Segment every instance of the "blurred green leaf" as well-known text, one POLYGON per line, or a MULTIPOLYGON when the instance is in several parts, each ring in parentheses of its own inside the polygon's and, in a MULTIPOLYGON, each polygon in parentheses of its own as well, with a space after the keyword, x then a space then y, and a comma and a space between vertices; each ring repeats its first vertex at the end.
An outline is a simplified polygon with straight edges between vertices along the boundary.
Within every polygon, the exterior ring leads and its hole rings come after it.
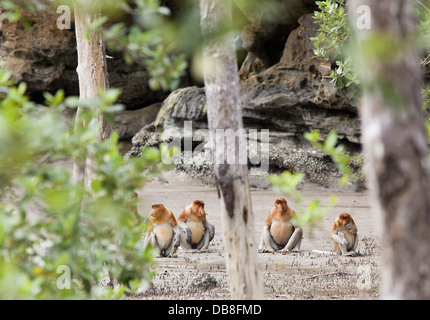
MULTIPOLYGON (((153 258, 153 254, 142 247, 141 239, 145 226, 135 212, 130 210, 130 196, 148 180, 166 167, 160 161, 160 150, 153 148, 147 151, 146 157, 124 159, 118 148, 119 135, 115 132, 106 140, 100 143, 96 138, 97 128, 90 120, 108 110, 119 109, 114 100, 120 95, 118 90, 104 92, 101 100, 80 101, 77 97, 64 98, 64 92, 58 91, 55 95, 44 94, 46 104, 53 108, 42 108, 31 102, 25 94, 26 85, 20 83, 17 87, 4 87, 4 94, 0 98, 0 262, 0 298, 15 299, 60 299, 97 297, 122 298, 130 281, 136 284, 135 288, 142 287, 150 281, 149 266, 153 258), (83 185, 73 183, 70 171, 70 159, 75 158, 83 163, 89 156, 95 165, 94 170, 95 176, 88 191, 83 185), (64 102, 64 107, 82 106, 82 117, 88 125, 74 129, 67 125, 56 108, 64 102), (73 275, 71 290, 59 290, 55 284, 59 276, 56 272, 57 265, 67 265, 73 275), (94 287, 105 275, 107 268, 112 276, 121 283, 113 292, 109 287, 94 287), (13 284, 8 277, 14 277, 13 284)), ((7 74, 0 72, 0 81, 10 85, 7 74)))

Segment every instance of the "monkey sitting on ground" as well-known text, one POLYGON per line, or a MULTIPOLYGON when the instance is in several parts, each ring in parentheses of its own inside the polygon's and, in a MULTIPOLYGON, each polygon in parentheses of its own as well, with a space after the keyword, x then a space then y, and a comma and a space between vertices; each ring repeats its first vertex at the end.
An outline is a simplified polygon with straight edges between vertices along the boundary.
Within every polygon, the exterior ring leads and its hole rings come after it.
POLYGON ((274 205, 266 221, 261 238, 259 248, 259 252, 263 252, 270 251, 268 252, 279 251, 283 252, 296 251, 300 251, 300 247, 303 235, 302 229, 292 224, 290 220, 292 219, 295 214, 294 210, 288 206, 287 201, 283 198, 279 198, 275 200, 274 205))
POLYGON ((153 211, 149 214, 150 218, 147 231, 144 242, 144 248, 150 243, 154 247, 160 248, 160 256, 165 257, 173 255, 176 251, 180 244, 180 231, 176 220, 171 211, 166 208, 163 204, 152 204, 153 211))
POLYGON ((356 256, 357 254, 355 251, 358 245, 358 240, 357 227, 353 219, 350 214, 346 213, 341 213, 336 219, 331 233, 331 237, 334 243, 334 249, 335 253, 339 255, 350 256, 356 256))
POLYGON ((213 239, 215 234, 215 227, 206 220, 206 214, 204 208, 204 202, 200 200, 195 200, 191 205, 187 206, 177 219, 181 233, 181 247, 185 250, 195 249, 200 250, 206 250, 213 239))

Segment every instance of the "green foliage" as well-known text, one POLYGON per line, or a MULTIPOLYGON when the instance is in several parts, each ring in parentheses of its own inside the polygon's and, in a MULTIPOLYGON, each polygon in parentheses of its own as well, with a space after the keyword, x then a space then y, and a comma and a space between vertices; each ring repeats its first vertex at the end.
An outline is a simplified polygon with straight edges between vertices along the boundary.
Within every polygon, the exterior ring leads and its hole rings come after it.
MULTIPOLYGON (((100 115, 112 121, 111 113, 122 109, 122 105, 114 104, 121 91, 115 90, 100 92, 101 100, 80 101, 77 97, 66 97, 61 89, 56 94, 44 93, 45 106, 36 105, 25 96, 26 86, 23 82, 14 88, 8 72, 0 70, 0 298, 13 299, 123 298, 125 292, 139 292, 146 288, 151 276, 148 267, 156 253, 150 248, 142 248, 141 238, 146 226, 143 220, 132 208, 137 203, 133 192, 165 167, 161 162, 162 157, 172 152, 165 147, 144 149, 140 159, 132 158, 125 160, 118 150, 118 135, 114 132, 109 139, 100 143, 96 141, 97 119, 100 115), (94 165, 94 175, 87 186, 71 178, 72 158, 83 168, 89 158, 94 165), (63 119, 61 115, 65 108, 76 108, 80 105, 79 123, 85 123, 73 129, 63 119), (71 271, 71 289, 58 288, 57 283, 64 265, 71 271), (119 284, 113 288, 99 283, 114 278, 119 284)), ((174 90, 186 67, 184 55, 178 55, 174 44, 167 44, 157 26, 170 11, 155 0, 115 1, 115 13, 124 12, 134 19, 132 24, 112 23, 112 12, 103 11, 107 6, 101 2, 90 8, 97 17, 88 27, 87 33, 102 30, 101 26, 108 26, 103 36, 111 49, 120 51, 128 63, 137 62, 143 63, 150 76, 150 85, 152 89, 174 90)), ((42 0, 22 1, 5 1, 0 2, 5 11, 0 17, 13 22, 19 20, 26 27, 30 27, 26 16, 47 8, 48 3, 72 5, 71 1, 42 0)))
POLYGON ((428 85, 423 91, 422 96, 423 94, 423 100, 424 100, 422 109, 427 112, 427 116, 425 121, 425 125, 427 136, 429 139, 430 141, 430 118, 429 113, 430 115, 430 88, 428 85))
POLYGON ((112 24, 105 15, 96 20, 88 27, 90 32, 101 32, 108 48, 113 51, 121 52, 126 62, 130 64, 134 62, 144 65, 150 77, 149 84, 152 90, 173 90, 178 87, 180 78, 184 73, 187 66, 185 55, 178 53, 176 49, 178 40, 167 42, 162 25, 167 23, 166 19, 170 14, 170 10, 166 7, 160 5, 160 1, 156 0, 136 0, 131 3, 123 0, 116 3, 124 15, 127 14, 133 18, 133 22, 131 25, 124 22, 120 22, 112 24))
POLYGON ((342 174, 340 181, 341 185, 346 185, 350 181, 355 181, 360 178, 354 174, 351 165, 352 162, 361 162, 361 158, 353 159, 347 154, 345 146, 341 144, 338 144, 338 136, 336 131, 332 129, 323 142, 320 141, 320 131, 306 132, 304 136, 309 141, 321 151, 330 156, 342 174))
POLYGON ((336 66, 327 77, 332 79, 331 82, 336 84, 340 87, 349 86, 352 84, 358 85, 360 82, 351 65, 351 59, 345 50, 350 39, 350 28, 344 6, 344 0, 327 0, 316 2, 320 11, 315 11, 314 16, 315 23, 319 23, 318 35, 309 39, 313 42, 315 48, 314 52, 316 56, 324 58, 327 61, 335 61, 336 66))
POLYGON ((340 60, 336 61, 336 69, 332 70, 328 78, 331 78, 333 83, 337 83, 339 87, 348 87, 352 84, 360 84, 360 79, 359 81, 357 74, 353 70, 351 65, 351 61, 350 57, 346 57, 344 60, 340 60))
POLYGON ((300 192, 297 191, 297 186, 302 182, 305 177, 305 174, 300 172, 296 173, 292 173, 289 171, 285 171, 280 175, 273 175, 269 176, 269 179, 272 183, 276 192, 280 194, 287 194, 292 196, 295 201, 300 201, 300 192))
MULTIPOLYGON (((0 299, 61 299, 84 298, 122 298, 124 293, 144 290, 150 280, 149 266, 155 254, 151 248, 143 249, 141 238, 146 226, 131 208, 137 203, 133 192, 165 167, 160 160, 163 152, 168 152, 165 147, 162 151, 154 148, 143 150, 143 158, 131 158, 126 161, 118 150, 118 134, 114 132, 105 142, 96 142, 96 123, 89 121, 87 127, 75 131, 66 124, 61 115, 63 109, 76 106, 77 98, 64 98, 64 92, 60 91, 54 95, 45 94, 47 107, 34 104, 24 95, 25 83, 12 88, 9 73, 0 71, 0 299), (88 189, 72 181, 70 159, 75 158, 79 161, 88 157, 94 162, 94 177, 88 189), (56 283, 61 274, 57 271, 63 265, 71 269, 71 289, 60 289, 56 283), (114 290, 109 286, 101 286, 100 282, 109 276, 119 281, 114 290)), ((101 101, 92 101, 81 104, 84 116, 90 118, 118 109, 114 102, 119 93, 115 90, 103 92, 101 101)))
POLYGON ((46 1, 40 0, 17 0, 13 1, 9 0, 0 0, 0 8, 5 9, 0 16, 0 22, 6 19, 12 22, 20 21, 25 28, 29 28, 31 25, 26 16, 26 14, 31 14, 35 15, 37 11, 46 9, 46 1))
POLYGON ((342 46, 349 38, 348 22, 346 16, 344 5, 344 0, 328 0, 324 1, 317 1, 316 3, 321 11, 315 11, 314 16, 315 23, 318 23, 320 27, 317 37, 311 39, 315 46, 317 55, 323 57, 328 60, 332 56, 337 57, 342 54, 342 46))
POLYGON ((282 195, 288 196, 290 198, 294 201, 296 215, 292 219, 293 224, 303 228, 312 226, 323 219, 327 211, 336 204, 337 200, 336 196, 331 196, 329 206, 324 208, 320 206, 320 200, 311 200, 306 204, 304 206, 301 196, 301 192, 297 190, 298 185, 302 182, 305 177, 304 173, 293 173, 286 171, 279 175, 270 175, 269 180, 273 185, 274 191, 282 195))
MULTIPOLYGON (((170 16, 171 12, 167 7, 161 5, 161 0, 120 0, 111 2, 107 5, 106 1, 96 0, 91 3, 86 10, 94 13, 95 19, 86 26, 86 35, 89 41, 93 32, 98 32, 102 34, 108 48, 114 52, 121 52, 126 62, 142 64, 150 77, 149 84, 152 90, 174 90, 178 87, 180 77, 184 74, 187 67, 187 62, 184 54, 179 54, 176 49, 178 38, 172 41, 173 37, 164 33, 163 25, 167 24, 166 17, 170 16), (114 22, 118 20, 123 20, 126 15, 133 19, 132 23, 126 22, 114 22)), ((12 22, 19 21, 28 29, 31 25, 26 17, 30 14, 34 15, 40 10, 54 10, 53 6, 63 4, 73 8, 74 2, 70 0, 1 0, 0 5, 5 10, 0 16, 0 21, 7 19, 12 22)))
MULTIPOLYGON (((352 84, 357 85, 361 84, 360 77, 372 89, 378 88, 391 103, 395 107, 402 105, 402 98, 389 82, 387 83, 380 80, 370 82, 365 79, 366 75, 359 77, 357 72, 352 68, 350 52, 356 49, 351 49, 350 42, 352 32, 345 9, 344 0, 326 0, 316 2, 319 8, 314 14, 315 23, 320 25, 317 36, 311 39, 314 45, 316 56, 321 57, 328 61, 335 61, 336 66, 328 77, 331 78, 333 83, 337 83, 341 87, 347 87, 352 84)), ((409 44, 401 43, 403 42, 395 43, 392 38, 380 36, 379 34, 370 38, 359 46, 362 50, 361 54, 378 57, 384 61, 395 59, 398 55, 399 50, 407 49, 409 44)), ((430 1, 426 0, 416 0, 416 11, 418 18, 418 37, 413 41, 418 42, 420 47, 428 50, 430 41, 430 11, 429 7, 430 1)), ((422 61, 423 66, 430 63, 430 55, 422 61)), ((428 100, 428 96, 424 95, 425 102, 428 100)))
MULTIPOLYGON (((271 181, 274 189, 277 193, 288 196, 294 200, 297 214, 293 219, 295 224, 304 227, 308 225, 312 225, 316 222, 320 221, 331 208, 337 203, 337 198, 331 195, 329 206, 322 208, 319 200, 311 200, 305 205, 302 204, 301 194, 297 189, 298 185, 302 182, 305 177, 304 173, 293 173, 286 171, 280 175, 273 175, 269 176, 269 181, 271 181)), ((321 151, 330 156, 342 174, 340 181, 341 185, 345 185, 349 182, 358 180, 360 177, 353 172, 351 165, 353 163, 361 163, 361 156, 355 157, 349 157, 344 146, 338 143, 338 136, 335 130, 332 130, 322 142, 321 135, 319 131, 308 132, 303 136, 321 151)))
POLYGON ((430 119, 427 119, 426 124, 425 122, 426 132, 428 137, 430 140, 430 119))
MULTIPOLYGON (((418 29, 420 37, 418 39, 419 43, 422 48, 426 48, 428 53, 429 46, 430 34, 430 11, 429 4, 430 6, 430 1, 426 0, 420 1, 416 0, 416 12, 418 19, 418 29)), ((428 56, 423 62, 423 65, 427 65, 430 61, 428 56)))

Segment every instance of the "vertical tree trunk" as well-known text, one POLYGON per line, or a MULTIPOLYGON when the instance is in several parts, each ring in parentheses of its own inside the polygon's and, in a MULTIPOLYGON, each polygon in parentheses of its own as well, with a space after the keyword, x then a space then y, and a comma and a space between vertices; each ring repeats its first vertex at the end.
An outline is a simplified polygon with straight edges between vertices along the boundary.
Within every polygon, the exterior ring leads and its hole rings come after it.
POLYGON ((415 44, 416 26, 417 22, 414 13, 414 1, 405 0, 358 1, 354 0, 349 2, 348 7, 352 25, 356 27, 356 38, 358 42, 357 58, 358 68, 362 73, 364 92, 360 113, 362 122, 362 139, 365 157, 368 163, 368 182, 373 196, 374 210, 379 218, 381 235, 382 269, 382 298, 399 299, 430 299, 430 175, 427 138, 424 127, 424 118, 421 111, 422 101, 422 72, 420 68, 418 51, 415 44), (356 24, 358 3, 368 5, 371 13, 371 30, 359 30, 356 24))
MULTIPOLYGON (((75 29, 78 55, 78 65, 77 70, 79 81, 80 99, 82 100, 99 98, 99 89, 106 90, 109 86, 105 48, 101 35, 94 33, 89 34, 89 40, 86 36, 86 28, 97 16, 94 14, 96 6, 97 0, 74 0, 75 29)), ((93 164, 90 157, 87 157, 86 172, 76 163, 74 164, 73 175, 76 181, 82 180, 84 174, 88 184, 92 180, 93 164)), ((102 141, 108 138, 112 132, 112 128, 102 116, 97 118, 98 124, 98 132, 97 137, 98 141, 102 141)), ((76 118, 75 127, 84 125, 79 118, 82 109, 78 107, 76 118)))
POLYGON ((264 295, 262 283, 257 268, 257 248, 254 239, 254 218, 251 206, 248 179, 248 169, 246 159, 239 159, 246 143, 243 133, 242 111, 239 93, 239 82, 235 49, 232 37, 228 35, 218 37, 222 26, 225 31, 225 24, 231 24, 232 14, 231 0, 200 0, 201 25, 203 34, 206 40, 203 51, 204 77, 208 110, 208 122, 213 144, 215 176, 221 205, 227 270, 229 275, 231 295, 232 299, 261 299, 264 295), (232 141, 227 142, 223 133, 230 134, 237 135, 232 141), (227 157, 235 156, 234 163, 224 163, 227 157), (224 131, 230 129, 230 133, 224 131))

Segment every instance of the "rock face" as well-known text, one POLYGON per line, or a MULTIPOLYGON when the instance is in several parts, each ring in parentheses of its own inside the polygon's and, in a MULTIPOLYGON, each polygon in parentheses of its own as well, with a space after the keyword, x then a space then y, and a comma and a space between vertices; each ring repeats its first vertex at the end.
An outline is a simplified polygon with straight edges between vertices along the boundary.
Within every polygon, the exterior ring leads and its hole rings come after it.
MULTIPOLYGON (((76 72, 77 62, 76 41, 73 25, 71 30, 57 28, 57 20, 59 16, 54 9, 38 13, 37 16, 28 15, 27 17, 32 26, 27 31, 20 22, 11 22, 4 20, 0 25, 1 29, 0 48, 0 60, 5 61, 3 68, 10 70, 17 81, 25 81, 29 87, 27 93, 35 100, 41 99, 41 93, 45 91, 54 92, 61 88, 65 90, 66 95, 79 95, 78 77, 76 72)), ((141 108, 161 101, 167 97, 169 93, 161 91, 151 91, 148 84, 149 78, 145 74, 143 68, 136 65, 127 65, 123 60, 121 55, 109 53, 108 68, 110 86, 123 89, 118 102, 123 104, 129 109, 141 108)), ((186 78, 183 83, 187 83, 186 78)))
MULTIPOLYGON (((310 37, 314 36, 318 26, 312 22, 312 13, 315 8, 315 0, 270 0, 256 8, 249 6, 249 1, 235 0, 236 8, 250 23, 242 32, 242 45, 248 54, 239 71, 244 120, 249 155, 253 154, 251 149, 257 145, 257 152, 248 159, 251 170, 251 186, 269 186, 262 173, 276 173, 286 170, 306 172, 308 181, 331 187, 336 185, 340 174, 329 157, 315 150, 303 137, 305 131, 319 130, 323 139, 333 128, 337 131, 342 142, 352 151, 360 149, 360 128, 357 112, 357 102, 353 100, 353 94, 347 90, 341 90, 324 77, 330 73, 331 65, 315 57, 310 37)), ((208 182, 213 182, 211 146, 207 129, 205 94, 204 88, 188 87, 190 79, 184 79, 180 89, 172 93, 150 91, 143 68, 126 65, 120 56, 114 56, 108 60, 110 86, 124 89, 119 102, 125 104, 128 110, 116 116, 117 127, 123 139, 128 139, 139 131, 133 138, 133 146, 128 155, 139 155, 142 146, 156 146, 163 142, 171 142, 175 139, 185 151, 185 143, 194 153, 183 151, 176 161, 176 168, 187 172, 208 182)), ((4 67, 12 72, 15 80, 28 82, 28 92, 35 99, 40 98, 43 91, 54 92, 62 87, 68 95, 78 95, 76 43, 73 26, 71 30, 59 30, 56 25, 57 15, 53 9, 28 18, 33 27, 27 31, 18 23, 3 22, 0 29, 0 59, 5 61, 4 67)), ((172 1, 162 1, 169 5, 175 13, 177 3, 172 1)))
MULTIPOLYGON (((262 141, 264 129, 269 131, 267 155, 260 150, 256 161, 250 161, 251 169, 263 169, 263 173, 279 172, 286 170, 306 172, 308 181, 329 187, 336 186, 341 175, 329 157, 316 150, 302 137, 306 131, 320 130, 322 138, 333 129, 337 131, 341 141, 353 150, 359 148, 360 138, 360 127, 357 115, 357 104, 349 95, 348 91, 342 90, 323 77, 330 72, 330 66, 321 59, 316 59, 313 53, 313 46, 309 38, 315 34, 317 27, 313 22, 312 15, 305 15, 299 19, 300 27, 290 33, 280 61, 269 68, 258 71, 262 64, 254 54, 250 54, 252 61, 246 66, 248 75, 241 80, 241 97, 243 108, 244 123, 247 130, 248 153, 253 143, 263 147, 262 141), (268 158, 269 168, 263 168, 264 157, 268 158), (251 135, 252 130, 257 135, 251 135)), ((141 145, 152 146, 164 142, 170 142, 178 137, 183 151, 191 130, 204 137, 195 139, 192 145, 196 148, 196 141, 209 141, 207 126, 204 88, 190 87, 175 91, 165 100, 155 122, 141 130, 133 139, 133 147, 129 155, 139 155, 141 145)), ((209 143, 193 154, 183 152, 175 167, 190 173, 209 182, 213 182, 211 172, 212 168, 211 147, 209 143)), ((260 186, 268 185, 262 176, 251 172, 251 185, 260 186)))
POLYGON ((46 12, 41 12, 37 17, 29 15, 27 16, 29 21, 33 26, 26 31, 20 22, 11 22, 4 20, 1 25, 0 59, 5 61, 4 68, 10 70, 17 81, 25 81, 28 85, 28 92, 31 94, 36 94, 48 89, 53 91, 63 88, 69 93, 78 93, 77 75, 75 70, 77 62, 76 49, 76 42, 73 31, 65 30, 61 30, 56 27, 56 18, 52 12, 48 11, 46 12))
MULTIPOLYGON (((73 13, 71 29, 58 29, 57 20, 62 14, 56 14, 56 6, 35 15, 25 14, 31 25, 31 29, 25 30, 20 22, 10 22, 6 20, 0 23, 0 60, 5 61, 4 68, 10 70, 17 81, 25 81, 28 86, 28 93, 36 100, 41 100, 43 91, 56 92, 59 88, 64 89, 67 95, 79 95, 78 77, 76 71, 77 63, 76 42, 73 23, 73 13)), ((251 23, 245 29, 242 37, 245 50, 265 62, 266 68, 279 60, 286 39, 291 30, 298 26, 297 19, 302 15, 312 11, 316 8, 314 0, 273 0, 267 1, 255 8, 249 5, 249 1, 235 0, 237 10, 251 23)), ((108 67, 110 86, 123 89, 119 102, 124 104, 127 109, 139 109, 162 101, 168 96, 170 92, 156 91, 151 91, 148 84, 149 79, 143 67, 136 65, 128 65, 124 63, 121 54, 109 53, 108 67)), ((180 11, 181 5, 177 1, 163 0, 161 4, 170 7, 174 15, 180 11)), ((190 77, 184 76, 181 83, 181 88, 191 84, 190 77)))
POLYGON ((241 84, 241 95, 244 108, 244 116, 245 122, 255 123, 254 119, 260 119, 260 126, 298 136, 307 131, 320 130, 323 135, 335 128, 341 139, 345 139, 349 142, 358 144, 360 140, 360 128, 357 116, 357 104, 346 90, 341 90, 323 77, 330 73, 331 66, 322 60, 315 57, 313 53, 313 46, 309 38, 315 35, 318 26, 313 23, 312 15, 308 14, 299 19, 300 27, 290 33, 280 62, 269 68, 260 72, 250 72, 241 84))
POLYGON ((159 112, 161 107, 161 103, 157 103, 141 109, 135 110, 124 110, 117 113, 113 114, 115 122, 115 130, 118 132, 120 139, 125 140, 133 138, 142 128, 154 122, 159 112))
POLYGON ((268 68, 278 62, 281 56, 285 43, 290 32, 299 26, 298 19, 304 14, 313 12, 317 7, 314 0, 275 0, 255 2, 244 0, 236 0, 234 1, 241 13, 251 22, 244 29, 242 33, 242 43, 243 49, 250 53, 259 60, 264 68, 268 68))
MULTIPOLYGON (((114 130, 117 131, 120 140, 125 141, 129 141, 144 127, 153 123, 157 117, 159 111, 161 107, 161 103, 157 103, 141 109, 135 110, 122 110, 118 112, 113 113, 112 115, 115 121, 114 130)), ((67 108, 62 112, 62 114, 69 125, 73 126, 75 120, 76 114, 76 110, 67 108)))

